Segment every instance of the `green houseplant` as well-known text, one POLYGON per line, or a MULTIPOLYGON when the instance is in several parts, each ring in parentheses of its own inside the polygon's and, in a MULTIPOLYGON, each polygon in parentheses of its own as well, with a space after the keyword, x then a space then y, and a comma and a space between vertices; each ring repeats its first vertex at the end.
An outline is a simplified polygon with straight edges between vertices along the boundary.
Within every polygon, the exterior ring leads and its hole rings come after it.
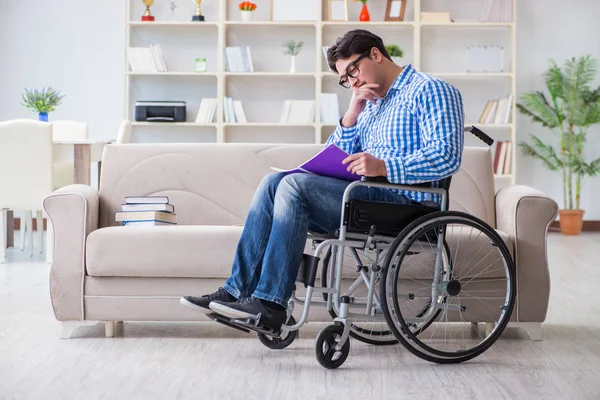
POLYGON ((61 104, 62 100, 65 97, 61 93, 51 87, 44 87, 41 91, 36 89, 32 90, 25 88, 25 91, 22 95, 22 105, 33 111, 38 113, 39 119, 41 121, 48 121, 48 113, 55 111, 56 107, 61 104))
POLYGON ((400 64, 401 63, 400 59, 404 56, 404 53, 402 49, 397 45, 393 44, 389 44, 385 46, 386 50, 396 64, 400 64))
POLYGON ((584 211, 580 207, 581 189, 585 179, 600 174, 600 157, 587 163, 584 158, 583 151, 589 127, 600 122, 600 87, 594 89, 590 86, 596 75, 597 65, 595 60, 588 55, 569 59, 560 68, 552 59, 549 68, 544 76, 548 96, 540 91, 522 94, 521 103, 516 105, 519 111, 555 134, 553 142, 543 140, 540 136, 531 135, 531 143, 520 142, 519 146, 525 155, 533 157, 541 161, 546 168, 552 171, 560 171, 562 175, 563 191, 563 208, 559 210, 561 230, 563 234, 579 234, 582 228, 584 211))

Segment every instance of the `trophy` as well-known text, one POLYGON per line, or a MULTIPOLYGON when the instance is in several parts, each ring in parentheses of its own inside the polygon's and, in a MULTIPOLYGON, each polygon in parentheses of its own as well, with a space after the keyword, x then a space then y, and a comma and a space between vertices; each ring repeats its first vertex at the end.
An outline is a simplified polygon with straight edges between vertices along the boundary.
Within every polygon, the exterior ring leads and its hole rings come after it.
POLYGON ((192 17, 192 21, 205 21, 205 17, 202 15, 201 10, 201 4, 203 0, 192 0, 196 5, 196 14, 192 17))
POLYGON ((144 13, 144 14, 141 19, 143 21, 153 21, 155 20, 154 16, 151 15, 150 10, 150 6, 152 6, 154 2, 154 0, 142 0, 143 4, 146 6, 146 10, 144 13))

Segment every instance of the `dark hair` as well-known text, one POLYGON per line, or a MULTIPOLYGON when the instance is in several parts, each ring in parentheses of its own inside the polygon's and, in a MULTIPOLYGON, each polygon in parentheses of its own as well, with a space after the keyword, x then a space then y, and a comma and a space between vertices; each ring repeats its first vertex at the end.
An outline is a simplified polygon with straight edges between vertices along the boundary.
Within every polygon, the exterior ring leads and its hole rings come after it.
POLYGON ((327 52, 327 60, 330 68, 334 71, 338 72, 335 63, 340 59, 347 59, 356 54, 361 54, 370 52, 373 47, 376 47, 385 58, 391 59, 385 47, 382 39, 378 36, 366 30, 360 29, 356 29, 347 32, 343 37, 337 39, 334 45, 330 46, 327 52))

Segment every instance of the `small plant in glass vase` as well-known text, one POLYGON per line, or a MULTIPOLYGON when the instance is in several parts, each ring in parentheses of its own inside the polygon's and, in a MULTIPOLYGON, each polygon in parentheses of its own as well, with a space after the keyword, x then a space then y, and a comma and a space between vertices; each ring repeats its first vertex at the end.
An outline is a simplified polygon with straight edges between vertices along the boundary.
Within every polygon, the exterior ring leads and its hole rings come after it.
POLYGON ((589 56, 567 59, 563 67, 559 67, 553 60, 544 76, 549 98, 541 91, 521 94, 521 103, 516 104, 517 109, 534 122, 540 124, 554 134, 554 138, 545 138, 531 134, 531 143, 521 142, 519 144, 524 154, 537 159, 550 171, 560 171, 562 175, 564 205, 559 211, 561 233, 578 235, 582 230, 584 210, 580 209, 580 197, 582 184, 586 177, 592 177, 600 174, 600 157, 586 163, 584 155, 584 147, 588 130, 591 126, 600 123, 600 87, 596 88, 590 87, 596 76, 596 61, 589 56))
POLYGON ((38 113, 38 120, 48 122, 48 113, 54 111, 58 105, 60 105, 64 96, 58 91, 50 87, 44 87, 41 91, 37 89, 31 90, 25 89, 25 93, 22 94, 22 105, 33 111, 38 113))
POLYGON ((239 7, 241 15, 241 20, 246 22, 252 20, 253 12, 256 10, 257 6, 256 4, 249 1, 244 1, 239 4, 239 7))
POLYGON ((385 46, 386 50, 391 57, 394 63, 400 65, 402 64, 402 60, 401 60, 404 55, 404 53, 402 49, 397 45, 393 44, 390 44, 385 46))
POLYGON ((296 42, 291 39, 283 44, 285 49, 283 54, 291 56, 291 60, 290 73, 296 73, 296 57, 300 52, 303 46, 303 41, 296 42))
POLYGON ((173 0, 169 2, 169 9, 171 12, 171 20, 175 21, 176 20, 177 20, 176 10, 178 6, 177 1, 175 0, 173 0))

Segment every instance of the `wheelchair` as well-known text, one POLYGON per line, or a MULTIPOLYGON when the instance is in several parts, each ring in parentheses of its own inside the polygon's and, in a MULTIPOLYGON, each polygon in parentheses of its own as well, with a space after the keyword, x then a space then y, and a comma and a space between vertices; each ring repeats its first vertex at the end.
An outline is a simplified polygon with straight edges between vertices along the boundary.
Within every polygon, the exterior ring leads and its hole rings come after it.
MULTIPOLYGON (((487 350, 498 338, 508 324, 516 298, 515 266, 507 245, 494 229, 483 221, 467 213, 448 210, 451 176, 436 184, 410 185, 391 184, 384 178, 363 178, 348 185, 343 196, 340 229, 332 234, 324 235, 309 232, 314 255, 304 254, 297 280, 305 286, 306 292, 303 298, 297 297, 295 289, 288 305, 288 322, 280 327, 261 318, 231 319, 215 314, 207 315, 214 320, 245 332, 256 331, 261 342, 271 349, 283 349, 294 341, 301 326, 306 322, 311 305, 325 307, 335 322, 321 330, 316 339, 316 358, 323 367, 330 369, 338 368, 346 361, 350 351, 350 337, 372 345, 391 345, 399 343, 416 356, 434 363, 459 363, 475 358, 487 350), (349 199, 351 190, 360 185, 408 191, 420 191, 437 197, 438 201, 426 202, 419 205, 402 205, 349 199), (299 322, 292 315, 295 304, 304 306, 299 322), (354 262, 349 265, 343 260, 350 257, 354 262), (315 285, 320 264, 319 285, 315 285)), ((490 146, 494 141, 477 127, 464 128, 490 146)))

